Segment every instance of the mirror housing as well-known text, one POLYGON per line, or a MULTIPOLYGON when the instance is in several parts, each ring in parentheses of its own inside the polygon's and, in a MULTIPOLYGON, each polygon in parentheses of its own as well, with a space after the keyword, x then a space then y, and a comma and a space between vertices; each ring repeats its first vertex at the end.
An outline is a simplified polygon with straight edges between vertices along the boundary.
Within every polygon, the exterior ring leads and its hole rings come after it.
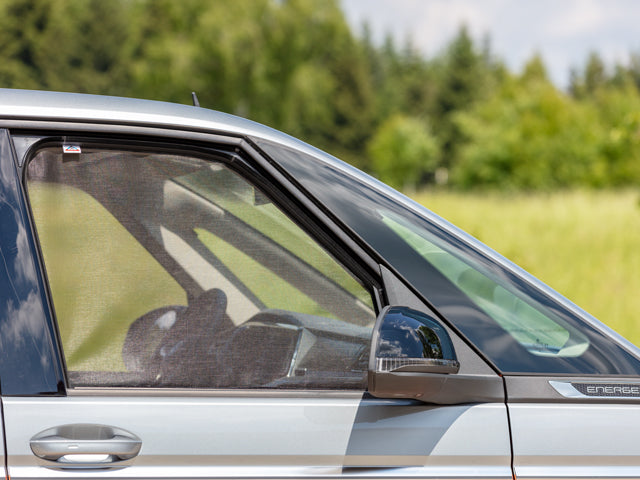
POLYGON ((451 340, 445 329, 434 319, 424 313, 404 307, 386 307, 379 318, 373 336, 372 360, 376 363, 369 368, 377 372, 415 372, 452 374, 458 372, 459 366, 451 340))
POLYGON ((427 403, 450 404, 473 402, 504 401, 504 392, 501 378, 496 375, 458 375, 460 367, 451 339, 447 331, 435 317, 423 312, 400 306, 388 306, 380 313, 373 332, 368 372, 368 390, 371 395, 381 398, 393 398, 416 399, 427 403))

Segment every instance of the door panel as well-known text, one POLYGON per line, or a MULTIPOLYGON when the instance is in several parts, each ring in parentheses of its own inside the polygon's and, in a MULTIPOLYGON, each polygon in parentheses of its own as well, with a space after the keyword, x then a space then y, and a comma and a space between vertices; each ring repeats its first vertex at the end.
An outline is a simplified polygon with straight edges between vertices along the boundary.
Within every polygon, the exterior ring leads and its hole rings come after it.
POLYGON ((536 404, 509 404, 509 412, 512 425, 515 473, 518 479, 554 478, 640 478, 640 444, 637 439, 637 433, 640 426, 640 405, 536 404))
POLYGON ((345 467, 360 467, 360 474, 367 472, 367 476, 390 476, 391 471, 403 476, 429 478, 453 477, 460 478, 511 478, 509 433, 504 404, 487 404, 444 406, 423 404, 419 402, 391 400, 372 400, 363 402, 357 413, 345 460, 345 467))
POLYGON ((79 466, 40 459, 31 452, 30 440, 39 433, 56 426, 74 424, 99 424, 126 430, 143 441, 140 453, 133 458, 111 465, 104 463, 81 469, 83 477, 98 476, 102 478, 153 478, 326 477, 355 477, 382 478, 399 475, 411 478, 434 478, 454 476, 458 478, 511 478, 509 442, 505 406, 497 404, 439 407, 404 401, 361 400, 361 394, 344 394, 339 398, 270 398, 251 396, 185 398, 177 397, 123 397, 5 398, 6 433, 9 440, 8 455, 9 473, 13 479, 78 477, 79 466))
POLYGON ((316 398, 215 398, 121 397, 13 398, 5 398, 6 433, 10 439, 8 454, 9 471, 12 478, 77 477, 78 467, 40 459, 31 452, 30 439, 44 430, 61 425, 76 424, 100 424, 123 429, 137 436, 142 442, 140 453, 133 458, 113 465, 101 464, 84 470, 84 474, 102 478, 149 477, 159 478, 250 477, 297 477, 339 474, 361 395, 355 394, 332 399, 316 398))

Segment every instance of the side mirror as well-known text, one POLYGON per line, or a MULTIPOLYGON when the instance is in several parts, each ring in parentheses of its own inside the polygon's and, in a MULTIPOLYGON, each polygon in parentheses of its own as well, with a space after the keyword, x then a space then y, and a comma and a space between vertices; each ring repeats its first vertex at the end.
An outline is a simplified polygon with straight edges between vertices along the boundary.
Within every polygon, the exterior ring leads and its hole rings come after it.
POLYGON ((374 364, 372 369, 376 372, 415 372, 452 374, 458 372, 459 366, 451 340, 447 332, 436 320, 421 312, 404 307, 387 307, 380 316, 374 330, 372 357, 374 364))
POLYGON ((426 402, 441 403, 452 403, 442 398, 441 391, 448 378, 459 371, 460 365, 457 360, 453 345, 449 335, 439 321, 425 313, 414 310, 407 307, 391 306, 385 308, 379 316, 374 328, 369 365, 369 392, 376 397, 385 398, 415 398, 426 402))
MULTIPOLYGON (((383 309, 375 325, 372 339, 368 377, 368 390, 371 395, 381 398, 393 398, 416 399, 427 403, 442 404, 455 404, 485 402, 504 402, 504 389, 502 377, 495 373, 459 373, 460 366, 450 336, 439 320, 424 312, 413 310, 407 307, 391 306, 383 309)), ((467 370, 473 371, 473 365, 467 365, 467 370)))

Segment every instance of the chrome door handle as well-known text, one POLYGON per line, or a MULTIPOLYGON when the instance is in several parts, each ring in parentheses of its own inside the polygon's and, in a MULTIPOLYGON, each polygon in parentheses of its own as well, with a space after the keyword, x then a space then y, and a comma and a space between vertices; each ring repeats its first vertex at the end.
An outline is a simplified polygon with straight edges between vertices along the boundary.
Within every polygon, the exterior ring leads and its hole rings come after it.
POLYGON ((138 437, 127 431, 122 429, 104 425, 90 424, 71 424, 50 428, 34 436, 30 441, 30 446, 33 453, 40 458, 51 461, 68 464, 88 464, 117 462, 135 457, 140 451, 142 442, 138 437))

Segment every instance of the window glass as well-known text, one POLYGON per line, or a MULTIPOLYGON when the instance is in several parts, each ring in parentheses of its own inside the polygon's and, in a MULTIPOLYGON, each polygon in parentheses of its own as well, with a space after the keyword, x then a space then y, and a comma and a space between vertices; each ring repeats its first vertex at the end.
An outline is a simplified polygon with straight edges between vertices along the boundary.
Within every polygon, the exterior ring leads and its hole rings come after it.
POLYGON ((35 181, 29 185, 30 198, 57 315, 68 367, 72 370, 95 370, 116 371, 124 369, 121 351, 129 322, 162 305, 187 305, 186 293, 177 283, 109 212, 89 195, 75 187, 35 181))
POLYGON ((369 290, 289 218, 260 191, 224 164, 186 156, 137 151, 93 149, 83 146, 82 153, 63 154, 61 146, 41 149, 27 166, 28 193, 49 282, 71 386, 125 386, 235 388, 364 388, 370 335, 375 316, 369 290))
POLYGON ((454 284, 530 353, 539 356, 576 357, 582 355, 590 345, 587 337, 529 297, 524 297, 501 283, 499 278, 494 278, 479 265, 469 264, 449 252, 446 246, 427 231, 409 223, 391 212, 381 211, 382 221, 388 226, 454 284))

